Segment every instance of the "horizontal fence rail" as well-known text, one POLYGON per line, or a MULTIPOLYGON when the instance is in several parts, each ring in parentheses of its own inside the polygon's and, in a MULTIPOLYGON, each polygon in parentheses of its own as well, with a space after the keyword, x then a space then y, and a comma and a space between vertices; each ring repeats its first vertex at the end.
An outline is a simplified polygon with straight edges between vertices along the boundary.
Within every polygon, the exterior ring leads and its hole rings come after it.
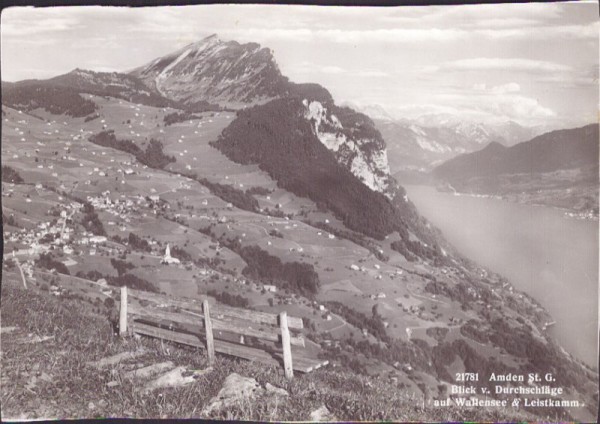
POLYGON ((293 378, 294 371, 309 372, 326 365, 328 361, 305 358, 299 355, 292 359, 292 346, 305 349, 305 339, 300 332, 303 328, 302 318, 291 317, 284 311, 277 315, 259 311, 231 307, 219 304, 209 304, 208 299, 201 301, 193 299, 176 299, 168 296, 121 287, 119 322, 119 335, 124 336, 130 334, 139 334, 206 349, 209 363, 214 363, 216 352, 245 359, 278 364, 282 363, 285 376, 289 379, 293 378), (131 301, 137 299, 137 304, 131 301))

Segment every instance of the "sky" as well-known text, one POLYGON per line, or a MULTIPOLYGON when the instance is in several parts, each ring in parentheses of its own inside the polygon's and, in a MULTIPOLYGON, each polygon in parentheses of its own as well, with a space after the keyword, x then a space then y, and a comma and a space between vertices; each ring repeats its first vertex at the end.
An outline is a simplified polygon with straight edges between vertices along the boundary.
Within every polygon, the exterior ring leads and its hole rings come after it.
POLYGON ((91 6, 42 8, 16 7, 3 10, 0 26, 2 81, 15 81, 32 78, 45 79, 79 68, 100 71, 127 71, 214 33, 225 41, 256 42, 271 49, 282 73, 295 82, 316 82, 329 89, 337 103, 350 102, 359 105, 381 105, 391 116, 410 119, 430 115, 450 116, 472 121, 493 123, 511 120, 529 126, 570 127, 598 121, 599 47, 598 3, 580 2, 445 6, 357 7, 257 5, 203 5, 136 8, 91 6))

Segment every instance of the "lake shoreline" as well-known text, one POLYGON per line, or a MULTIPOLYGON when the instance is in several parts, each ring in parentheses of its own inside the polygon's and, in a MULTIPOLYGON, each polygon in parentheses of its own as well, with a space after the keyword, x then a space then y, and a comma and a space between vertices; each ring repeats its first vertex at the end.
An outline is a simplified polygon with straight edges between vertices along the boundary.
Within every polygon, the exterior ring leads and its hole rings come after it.
MULTIPOLYGON (((584 212, 573 208, 563 207, 552 204, 549 200, 540 202, 530 198, 531 197, 521 197, 523 193, 511 193, 502 195, 498 194, 477 193, 457 191, 453 186, 451 190, 440 190, 438 186, 431 184, 421 184, 424 186, 435 188, 436 191, 440 193, 447 193, 456 196, 464 196, 480 198, 500 200, 523 205, 527 205, 554 209, 563 213, 568 218, 581 220, 598 221, 600 220, 600 215, 594 213, 590 211, 584 212)), ((411 185, 421 185, 419 184, 408 184, 411 185)))
POLYGON ((598 276, 598 220, 571 219, 559 208, 550 206, 508 201, 498 196, 465 194, 455 195, 450 192, 439 192, 431 185, 405 185, 409 197, 425 217, 442 231, 447 240, 463 255, 479 265, 507 278, 517 290, 528 294, 543 306, 557 323, 545 330, 574 357, 591 367, 597 366, 598 276))

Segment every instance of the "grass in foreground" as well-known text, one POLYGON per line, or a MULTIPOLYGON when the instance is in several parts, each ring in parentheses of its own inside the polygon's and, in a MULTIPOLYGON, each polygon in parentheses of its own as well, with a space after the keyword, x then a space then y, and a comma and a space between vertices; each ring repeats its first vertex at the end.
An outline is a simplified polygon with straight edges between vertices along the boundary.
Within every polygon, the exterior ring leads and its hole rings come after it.
MULTIPOLYGON (((2 285, 2 306, 0 310, 2 327, 17 326, 17 330, 2 335, 1 382, 2 419, 126 417, 203 418, 270 421, 309 420, 311 412, 324 404, 338 420, 452 421, 461 420, 507 421, 506 411, 494 411, 421 408, 421 400, 412 398, 388 381, 354 374, 348 371, 325 369, 306 375, 299 374, 291 381, 286 380, 279 368, 218 356, 213 370, 188 386, 142 393, 140 382, 125 377, 123 369, 114 367, 98 371, 85 363, 122 352, 145 348, 147 353, 133 361, 140 367, 169 360, 192 369, 205 369, 208 365, 204 351, 165 343, 150 339, 121 339, 117 337, 103 309, 79 300, 57 298, 45 293, 29 290, 8 283, 2 285), (244 401, 206 417, 201 416, 202 409, 220 389, 225 378, 233 372, 256 379, 263 387, 268 382, 289 392, 289 397, 277 397, 271 394, 264 394, 250 401, 244 401), (36 336, 51 336, 55 338, 37 343, 21 343, 36 336)), ((525 416, 513 416, 511 420, 527 420, 525 416)))

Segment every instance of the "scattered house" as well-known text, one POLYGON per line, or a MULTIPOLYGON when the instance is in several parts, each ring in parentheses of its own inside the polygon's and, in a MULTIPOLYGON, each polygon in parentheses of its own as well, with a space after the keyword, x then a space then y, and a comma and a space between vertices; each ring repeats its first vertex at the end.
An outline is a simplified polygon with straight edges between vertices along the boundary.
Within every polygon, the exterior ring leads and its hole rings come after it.
POLYGON ((412 366, 408 363, 401 363, 398 361, 396 361, 393 365, 396 369, 400 369, 406 372, 411 371, 412 371, 412 366))
POLYGON ((377 298, 380 299, 386 298, 386 294, 382 292, 381 292, 377 294, 377 298))
POLYGON ((71 254, 73 253, 73 249, 70 247, 66 245, 63 248, 63 252, 66 254, 71 254))
POLYGON ((103 236, 98 236, 97 235, 90 237, 89 240, 92 243, 97 243, 95 244, 104 243, 107 241, 107 237, 103 236))
POLYGON ((149 197, 151 201, 156 202, 158 202, 160 199, 158 195, 150 195, 149 197))
POLYGON ((319 308, 320 311, 325 311, 326 309, 324 305, 322 304, 320 304, 318 308, 319 308))
POLYGON ((374 268, 378 270, 380 269, 380 265, 378 264, 374 264, 374 268))
POLYGON ((359 271, 360 268, 357 265, 353 264, 350 267, 350 269, 355 271, 359 271))
POLYGON ((71 258, 67 258, 69 259, 62 261, 62 262, 65 266, 69 267, 73 266, 77 264, 77 262, 71 258))
POLYGON ((268 292, 272 292, 273 293, 277 292, 277 287, 273 285, 263 285, 263 289, 268 292))
POLYGON ((332 318, 331 314, 327 313, 325 316, 326 321, 331 321, 332 319, 332 318))

